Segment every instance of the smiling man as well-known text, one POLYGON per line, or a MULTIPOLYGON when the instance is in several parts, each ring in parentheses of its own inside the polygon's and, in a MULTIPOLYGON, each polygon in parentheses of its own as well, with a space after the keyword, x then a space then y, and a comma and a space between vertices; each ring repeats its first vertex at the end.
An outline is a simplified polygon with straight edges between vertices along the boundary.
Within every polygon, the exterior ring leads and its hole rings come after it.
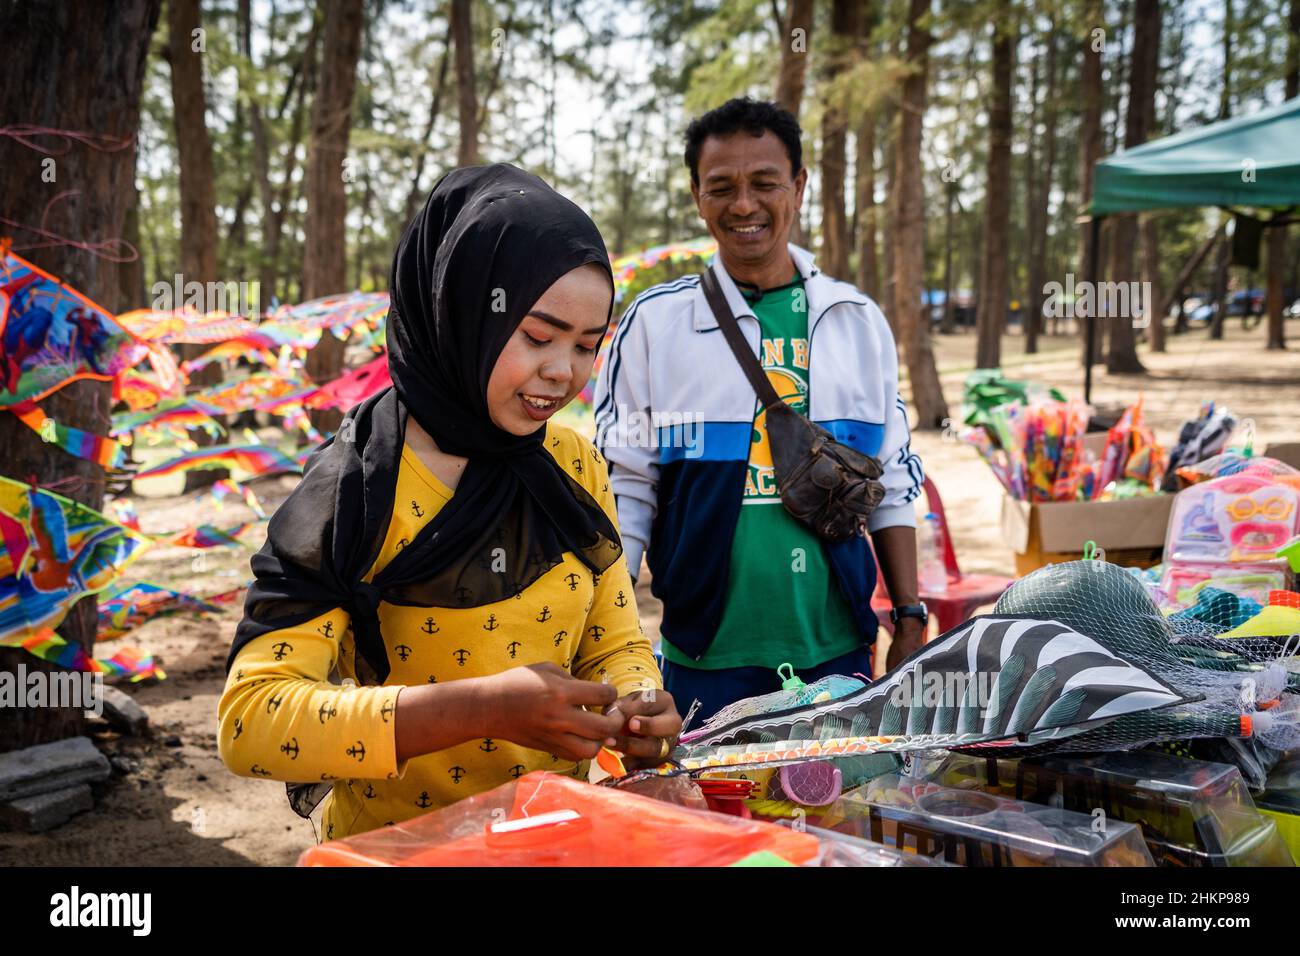
MULTIPOLYGON (((708 306, 697 274, 647 289, 625 312, 601 370, 596 393, 597 445, 609 461, 628 567, 636 575, 643 550, 653 577, 652 592, 663 601, 664 686, 682 706, 699 699, 701 719, 736 700, 781 689, 777 666, 789 662, 807 682, 830 673, 871 675, 877 620, 869 604, 879 571, 866 538, 827 545, 785 511, 779 496, 764 413, 708 306), (704 426, 688 445, 673 428, 660 429, 655 444, 632 440, 628 422, 657 414, 697 418, 704 426)), ((895 633, 887 662, 890 666, 920 647, 928 614, 917 592, 914 502, 924 481, 898 390, 898 358, 889 326, 877 305, 853 286, 820 273, 808 252, 786 242, 806 186, 797 119, 773 103, 734 99, 689 124, 685 154, 697 208, 719 248, 711 263, 739 325, 779 395, 796 410, 830 430, 837 440, 880 459, 886 495, 867 526, 894 607, 895 633)))

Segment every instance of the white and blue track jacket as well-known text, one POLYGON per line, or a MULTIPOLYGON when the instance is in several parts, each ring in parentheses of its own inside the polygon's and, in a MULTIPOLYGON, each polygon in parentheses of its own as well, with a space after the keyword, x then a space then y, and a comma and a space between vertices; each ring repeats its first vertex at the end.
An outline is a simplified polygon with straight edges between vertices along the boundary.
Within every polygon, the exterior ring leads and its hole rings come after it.
MULTIPOLYGON (((628 567, 636 574, 644 551, 653 577, 652 592, 664 602, 663 635, 679 649, 698 660, 713 640, 725 600, 731 545, 740 512, 757 397, 720 331, 700 285, 700 276, 693 275, 653 287, 637 297, 622 316, 599 374, 595 394, 596 445, 608 460, 628 567)), ((809 415, 840 441, 881 460, 886 496, 869 521, 869 531, 897 525, 915 526, 913 502, 922 491, 923 473, 919 457, 911 451, 906 409, 898 389, 898 358, 892 333, 879 307, 856 287, 821 274, 806 250, 790 245, 791 256, 803 278, 809 317, 809 415)), ((841 544, 823 544, 867 641, 874 641, 878 622, 869 605, 878 572, 867 539, 857 537, 841 544)), ((724 269, 717 276, 741 329, 757 355, 760 332, 758 320, 724 269)))

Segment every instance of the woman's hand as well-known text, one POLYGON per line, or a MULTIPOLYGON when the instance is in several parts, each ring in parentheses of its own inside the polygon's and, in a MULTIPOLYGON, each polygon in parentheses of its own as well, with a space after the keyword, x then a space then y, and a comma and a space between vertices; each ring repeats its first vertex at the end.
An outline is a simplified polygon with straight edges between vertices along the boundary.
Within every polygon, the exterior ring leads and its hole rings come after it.
POLYGON ((604 744, 611 742, 623 727, 625 716, 621 712, 602 713, 616 701, 617 692, 612 685, 576 679, 552 662, 517 667, 484 679, 484 735, 552 754, 563 759, 576 761, 594 758, 604 744))
POLYGON ((612 747, 625 755, 624 765, 629 771, 656 766, 663 762, 674 745, 682 726, 682 720, 676 709, 672 696, 664 690, 651 688, 626 694, 613 703, 607 712, 610 716, 617 716, 623 723, 612 747))

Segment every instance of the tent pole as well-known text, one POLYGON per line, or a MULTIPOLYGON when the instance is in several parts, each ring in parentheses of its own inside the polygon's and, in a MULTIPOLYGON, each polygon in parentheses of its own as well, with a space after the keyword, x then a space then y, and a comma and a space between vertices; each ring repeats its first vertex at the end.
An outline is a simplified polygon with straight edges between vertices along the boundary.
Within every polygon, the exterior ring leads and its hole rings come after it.
MULTIPOLYGON (((1099 262, 1101 217, 1094 215, 1089 222, 1089 256, 1087 282, 1094 293, 1092 297, 1095 302, 1099 262)), ((1085 356, 1084 401, 1091 404, 1092 370, 1096 330, 1095 325, 1095 306, 1085 318, 1085 356)), ((1077 316, 1078 297, 1076 293, 1075 306, 1077 316)))

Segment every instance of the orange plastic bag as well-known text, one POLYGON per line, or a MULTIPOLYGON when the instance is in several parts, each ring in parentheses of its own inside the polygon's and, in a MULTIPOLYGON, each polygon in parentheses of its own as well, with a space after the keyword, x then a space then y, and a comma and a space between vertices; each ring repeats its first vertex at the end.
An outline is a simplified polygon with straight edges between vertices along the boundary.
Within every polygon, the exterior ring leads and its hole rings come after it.
POLYGON ((817 837, 770 824, 681 807, 612 788, 582 783, 565 776, 538 771, 505 785, 412 820, 311 847, 298 858, 301 866, 467 866, 490 867, 539 866, 609 867, 648 866, 726 866, 763 850, 800 865, 815 861, 821 848, 817 837))

